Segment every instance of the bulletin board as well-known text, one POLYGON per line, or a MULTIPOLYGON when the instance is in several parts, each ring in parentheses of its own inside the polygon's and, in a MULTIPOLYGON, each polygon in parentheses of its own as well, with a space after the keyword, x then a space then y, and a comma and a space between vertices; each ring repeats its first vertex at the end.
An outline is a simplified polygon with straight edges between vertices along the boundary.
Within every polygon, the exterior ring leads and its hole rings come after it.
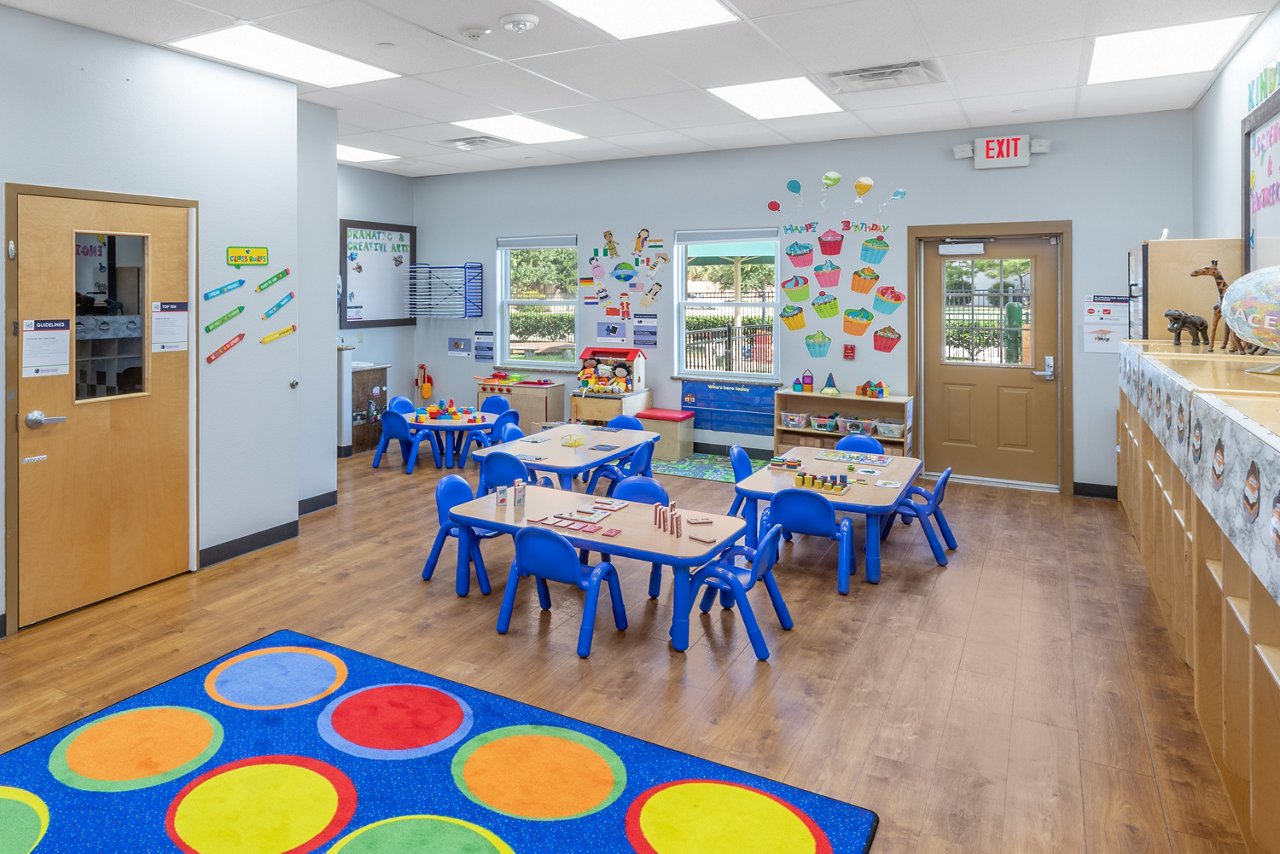
POLYGON ((413 325, 416 321, 408 316, 407 289, 408 270, 416 261, 416 226, 343 219, 339 224, 339 319, 341 328, 358 328, 413 325))
POLYGON ((1244 270, 1248 272, 1263 267, 1280 265, 1280 97, 1270 97, 1242 121, 1243 210, 1242 220, 1245 249, 1244 270))

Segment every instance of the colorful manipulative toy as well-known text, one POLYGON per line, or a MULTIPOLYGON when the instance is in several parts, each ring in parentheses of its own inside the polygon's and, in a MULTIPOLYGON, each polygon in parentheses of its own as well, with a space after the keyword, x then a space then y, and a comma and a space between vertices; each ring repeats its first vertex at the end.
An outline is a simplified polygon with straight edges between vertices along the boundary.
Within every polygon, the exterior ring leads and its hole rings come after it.
POLYGON ((807 369, 802 375, 801 380, 803 392, 812 392, 814 389, 814 378, 812 372, 807 369))
POLYGON ((868 381, 857 387, 856 394, 860 396, 874 398, 884 398, 888 394, 889 388, 885 383, 868 381))
POLYGON ((839 389, 835 384, 833 372, 829 372, 827 379, 820 393, 826 395, 839 396, 841 393, 839 389))
MULTIPOLYGON (((820 492, 840 494, 848 490, 850 481, 847 474, 817 475, 803 471, 795 471, 794 487, 812 489, 820 492)), ((865 481, 855 481, 855 483, 865 483, 865 481)))

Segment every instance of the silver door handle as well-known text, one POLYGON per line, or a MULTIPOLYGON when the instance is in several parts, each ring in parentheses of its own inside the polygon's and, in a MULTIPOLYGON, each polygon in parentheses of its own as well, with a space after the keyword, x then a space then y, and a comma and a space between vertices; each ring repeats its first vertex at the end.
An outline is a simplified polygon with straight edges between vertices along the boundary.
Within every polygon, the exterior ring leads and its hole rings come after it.
POLYGON ((37 429, 46 424, 50 424, 66 422, 67 416, 46 416, 44 412, 40 410, 33 410, 26 415, 25 420, 26 425, 32 429, 37 429))
POLYGON ((1045 379, 1047 381, 1053 381, 1055 378, 1055 362, 1053 356, 1044 356, 1044 371, 1031 371, 1031 375, 1045 379))

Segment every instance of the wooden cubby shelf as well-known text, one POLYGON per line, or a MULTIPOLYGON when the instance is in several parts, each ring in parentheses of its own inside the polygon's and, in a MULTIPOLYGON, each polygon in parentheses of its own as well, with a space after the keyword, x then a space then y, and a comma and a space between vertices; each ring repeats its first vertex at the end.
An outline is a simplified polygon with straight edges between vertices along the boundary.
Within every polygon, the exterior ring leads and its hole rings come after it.
POLYGON ((885 448, 885 452, 892 455, 914 456, 913 425, 913 398, 909 396, 887 396, 883 398, 869 398, 848 393, 829 395, 816 392, 798 392, 780 389, 775 396, 775 413, 774 454, 781 453, 789 448, 797 446, 831 448, 847 433, 814 429, 810 420, 802 428, 785 425, 783 413, 802 413, 808 416, 838 416, 868 420, 885 419, 904 424, 903 436, 897 437, 872 434, 885 448))

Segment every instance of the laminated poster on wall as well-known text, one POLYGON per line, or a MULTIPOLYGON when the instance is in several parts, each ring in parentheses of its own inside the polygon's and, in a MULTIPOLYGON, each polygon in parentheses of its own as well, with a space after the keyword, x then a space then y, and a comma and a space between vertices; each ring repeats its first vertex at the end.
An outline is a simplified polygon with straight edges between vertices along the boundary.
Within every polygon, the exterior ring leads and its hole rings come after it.
POLYGON ((188 302, 152 302, 152 341, 151 346, 152 352, 184 351, 188 349, 188 325, 189 313, 188 302))
POLYGON ((28 319, 22 321, 22 377, 68 375, 71 344, 71 319, 59 319, 28 319))
POLYGON ((448 355, 458 357, 471 357, 472 353, 472 339, 468 338, 451 338, 448 338, 448 355))
POLYGON ((474 345, 474 357, 476 361, 486 361, 490 362, 494 361, 495 333, 491 331, 478 331, 474 333, 473 343, 474 345))
POLYGON ((1120 342, 1126 337, 1129 325, 1128 309, 1129 305, 1128 298, 1122 295, 1104 295, 1094 294, 1086 297, 1083 324, 1083 352, 1118 354, 1120 342))
POLYGON ((640 348, 656 348, 658 342, 657 313, 636 313, 633 319, 633 346, 640 348))
POLYGON ((342 294, 340 298, 340 328, 404 325, 412 325, 414 320, 408 317, 405 296, 407 274, 416 262, 416 228, 412 226, 344 219, 340 221, 342 294))
POLYGON ((596 342, 601 343, 611 343, 622 344, 626 343, 627 333, 627 324, 623 322, 613 321, 596 322, 596 342))

